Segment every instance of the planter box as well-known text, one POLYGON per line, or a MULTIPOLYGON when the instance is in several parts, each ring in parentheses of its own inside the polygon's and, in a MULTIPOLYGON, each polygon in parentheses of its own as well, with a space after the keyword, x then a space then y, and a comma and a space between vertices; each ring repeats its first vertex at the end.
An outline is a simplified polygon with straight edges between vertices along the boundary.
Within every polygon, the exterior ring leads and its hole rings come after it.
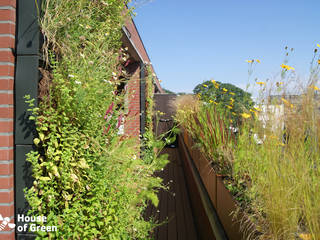
POLYGON ((195 148, 194 148, 192 149, 191 150, 191 157, 200 175, 202 181, 215 208, 217 207, 217 191, 216 174, 212 167, 211 166, 210 162, 206 159, 199 149, 195 148))
POLYGON ((209 214, 208 214, 201 198, 201 189, 197 186, 197 182, 194 176, 192 162, 188 159, 189 155, 186 144, 185 144, 183 139, 179 137, 179 149, 180 155, 182 162, 188 190, 192 208, 192 213, 197 229, 199 239, 204 240, 210 239, 211 240, 216 240, 215 235, 209 219, 209 214))
POLYGON ((235 219, 233 216, 233 212, 237 210, 237 205, 233 197, 229 191, 225 186, 223 182, 223 177, 219 176, 217 176, 217 207, 216 209, 220 220, 224 228, 227 235, 230 240, 245 239, 245 235, 240 231, 240 222, 242 217, 240 213, 235 219))
POLYGON ((216 174, 211 166, 210 162, 204 157, 200 150, 194 147, 193 142, 186 132, 183 132, 183 141, 187 141, 186 146, 188 152, 197 170, 201 180, 204 186, 212 204, 216 211, 226 234, 230 240, 237 240, 246 239, 247 235, 243 232, 241 230, 240 224, 244 214, 238 214, 235 219, 233 212, 237 210, 237 204, 232 195, 229 191, 224 185, 222 176, 216 174))
POLYGON ((184 142, 187 147, 188 152, 193 160, 194 163, 200 175, 202 181, 205 186, 209 196, 215 208, 217 207, 217 191, 216 174, 212 168, 209 161, 206 159, 199 149, 195 147, 192 139, 187 133, 184 129, 183 132, 183 138, 184 142))

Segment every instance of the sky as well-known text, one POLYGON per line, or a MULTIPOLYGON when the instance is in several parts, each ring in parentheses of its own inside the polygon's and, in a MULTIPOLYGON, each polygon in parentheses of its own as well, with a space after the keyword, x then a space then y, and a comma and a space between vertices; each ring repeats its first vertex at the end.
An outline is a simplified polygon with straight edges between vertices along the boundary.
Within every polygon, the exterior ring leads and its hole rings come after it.
POLYGON ((221 82, 233 84, 244 89, 248 82, 252 83, 253 79, 257 78, 261 81, 277 76, 281 70, 280 66, 283 62, 285 57, 285 46, 295 49, 289 56, 289 65, 295 67, 295 74, 302 79, 306 78, 313 55, 313 51, 320 42, 320 0, 217 0, 201 0, 197 1, 185 0, 138 0, 134 3, 136 16, 134 20, 155 70, 158 78, 162 80, 161 86, 175 92, 186 92, 191 93, 195 86, 207 80, 214 79, 221 82), (252 75, 248 81, 248 64, 245 60, 258 59, 262 62, 257 64, 252 75))

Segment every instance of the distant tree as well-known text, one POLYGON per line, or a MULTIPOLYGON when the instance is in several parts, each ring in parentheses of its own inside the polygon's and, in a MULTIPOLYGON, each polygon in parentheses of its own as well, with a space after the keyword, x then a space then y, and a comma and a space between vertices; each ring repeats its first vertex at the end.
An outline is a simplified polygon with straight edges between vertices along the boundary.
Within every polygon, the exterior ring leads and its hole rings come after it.
POLYGON ((198 85, 194 88, 193 92, 198 95, 201 100, 209 104, 213 104, 217 105, 217 110, 227 112, 231 120, 238 122, 241 121, 240 114, 253 108, 254 103, 251 97, 251 94, 247 92, 240 88, 239 88, 232 84, 228 83, 222 83, 217 81, 211 80, 198 85))
POLYGON ((165 93, 170 94, 174 94, 176 93, 172 91, 164 88, 161 88, 165 91, 165 93))
POLYGON ((181 92, 176 93, 179 95, 187 95, 189 93, 181 92))

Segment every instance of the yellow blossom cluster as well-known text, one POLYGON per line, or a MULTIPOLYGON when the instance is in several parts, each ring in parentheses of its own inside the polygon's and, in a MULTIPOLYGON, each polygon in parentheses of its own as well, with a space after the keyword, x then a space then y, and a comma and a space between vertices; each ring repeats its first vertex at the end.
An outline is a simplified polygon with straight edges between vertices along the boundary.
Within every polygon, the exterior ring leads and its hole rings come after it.
POLYGON ((246 119, 251 117, 251 115, 247 113, 242 113, 241 116, 246 119))
POLYGON ((246 60, 247 63, 251 63, 255 62, 260 63, 260 60, 258 59, 254 60, 254 59, 250 60, 246 60))
POLYGON ((293 108, 293 104, 291 103, 287 100, 283 98, 281 98, 282 102, 287 106, 291 108, 293 108))
POLYGON ((259 85, 266 85, 266 83, 264 82, 255 82, 259 85))
POLYGON ((318 86, 310 85, 309 87, 317 91, 319 91, 320 89, 320 88, 316 87, 318 86))
POLYGON ((162 115, 165 115, 165 113, 158 110, 159 111, 155 111, 161 116, 162 115))
POLYGON ((214 80, 212 79, 211 81, 216 89, 220 88, 219 87, 219 84, 214 80))
POLYGON ((299 237, 304 240, 311 240, 312 239, 312 235, 308 233, 303 233, 299 234, 299 237))
POLYGON ((256 115, 255 116, 259 115, 258 114, 256 110, 252 109, 248 110, 256 115))
POLYGON ((281 67, 282 68, 289 71, 290 70, 296 70, 292 67, 284 64, 282 64, 281 67))

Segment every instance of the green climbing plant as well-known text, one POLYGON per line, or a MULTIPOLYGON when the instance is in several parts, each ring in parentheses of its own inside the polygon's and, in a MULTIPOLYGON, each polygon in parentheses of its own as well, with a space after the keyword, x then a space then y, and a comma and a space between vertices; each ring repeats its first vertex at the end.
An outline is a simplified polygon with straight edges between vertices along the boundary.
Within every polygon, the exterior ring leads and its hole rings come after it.
POLYGON ((41 7, 42 14, 39 18, 41 29, 45 38, 43 53, 45 63, 42 67, 43 78, 39 87, 41 98, 37 108, 30 97, 25 96, 32 113, 31 120, 35 120, 38 137, 33 140, 37 150, 29 153, 26 160, 31 163, 34 180, 32 187, 25 190, 27 200, 30 206, 29 215, 47 216, 47 221, 39 224, 46 226, 58 226, 58 232, 37 232, 38 239, 147 239, 155 223, 144 219, 142 215, 148 201, 158 205, 157 189, 161 188, 161 179, 153 176, 153 172, 164 167, 167 161, 165 156, 159 156, 156 150, 148 162, 141 159, 139 145, 136 140, 119 135, 119 128, 124 101, 124 97, 118 90, 124 71, 120 64, 126 61, 127 53, 121 47, 122 26, 126 17, 130 16, 130 10, 126 10, 126 1, 99 1, 83 0, 75 1, 45 0, 41 7))

